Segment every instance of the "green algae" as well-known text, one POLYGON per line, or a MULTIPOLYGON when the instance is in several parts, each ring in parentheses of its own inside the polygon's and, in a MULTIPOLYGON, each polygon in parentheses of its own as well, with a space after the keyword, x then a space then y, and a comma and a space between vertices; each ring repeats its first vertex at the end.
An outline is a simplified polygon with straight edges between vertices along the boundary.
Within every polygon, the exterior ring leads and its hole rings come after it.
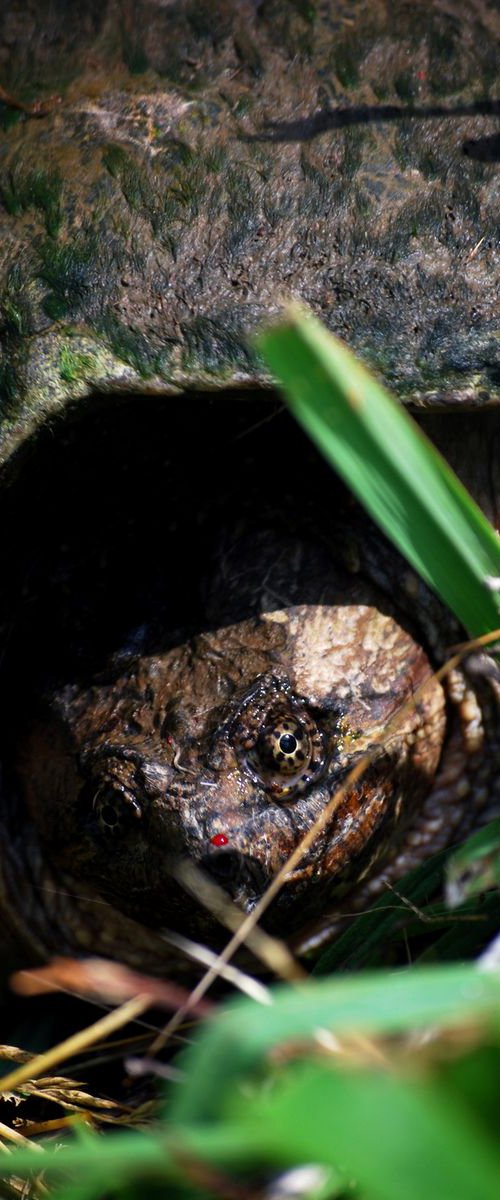
MULTIPOLYGON (((496 165, 465 158, 464 141, 490 132, 481 115, 425 120, 425 108, 433 105, 434 73, 442 65, 450 86, 448 106, 464 105, 493 86, 492 57, 496 44, 485 24, 475 19, 462 43, 456 39, 456 22, 426 8, 426 19, 406 5, 395 41, 392 15, 366 3, 347 8, 267 0, 235 22, 233 6, 177 2, 173 5, 151 5, 136 37, 130 11, 122 25, 102 22, 97 5, 95 32, 61 30, 60 79, 73 77, 70 100, 41 120, 0 107, 15 118, 0 137, 0 219, 10 262, 19 261, 21 271, 6 282, 7 264, 0 285, 0 332, 13 370, 4 370, 4 395, 12 405, 27 378, 32 406, 48 412, 83 385, 86 366, 72 354, 86 354, 86 338, 102 346, 98 380, 124 380, 131 389, 154 375, 189 387, 193 377, 258 376, 261 369, 244 349, 247 332, 286 289, 311 298, 331 324, 404 393, 428 387, 459 398, 472 375, 451 372, 452 348, 433 332, 451 287, 463 330, 468 328, 484 388, 498 387, 498 350, 483 351, 482 329, 495 301, 497 202, 496 165), (310 118, 327 106, 354 111, 341 125, 316 136, 310 118), (423 114, 378 124, 376 95, 423 114), (64 354, 58 337, 68 322, 85 340, 64 354), (92 45, 92 54, 76 63, 75 44, 92 45), (56 346, 45 393, 47 344, 56 346), (468 253, 480 242, 481 249, 468 269, 468 253), (89 61, 99 64, 89 86, 89 61), (313 46, 314 53, 304 75, 304 61, 313 46), (398 278, 393 266, 409 262, 398 278), (449 252, 436 254, 436 241, 449 252)), ((31 75, 33 100, 45 90, 49 76, 46 62, 31 75)), ((35 38, 29 53, 51 56, 52 91, 62 90, 54 75, 54 45, 46 50, 35 38)), ((24 98, 23 67, 18 80, 1 80, 24 98)), ((458 324, 449 339, 464 340, 458 324)), ((22 63, 24 33, 19 34, 22 63)))
POLYGON ((342 131, 343 141, 342 173, 347 179, 351 179, 355 176, 361 165, 363 154, 364 145, 368 136, 368 131, 361 127, 351 127, 342 131))
POLYGON ((130 209, 139 213, 150 222, 154 235, 167 240, 168 244, 175 245, 175 239, 169 226, 177 221, 195 218, 199 213, 203 202, 208 204, 207 191, 207 174, 218 174, 223 168, 227 155, 226 147, 215 145, 203 153, 197 154, 193 148, 181 140, 171 138, 158 155, 153 169, 117 144, 110 144, 103 152, 103 163, 109 173, 119 184, 122 193, 130 209))
POLYGON ((7 357, 2 361, 0 361, 0 419, 8 421, 15 417, 19 409, 21 398, 18 372, 15 364, 13 360, 7 357))
POLYGON ((69 346, 63 346, 60 353, 59 362, 59 373, 62 380, 68 383, 73 383, 87 377, 92 371, 95 365, 95 358, 91 355, 72 350, 69 346))
POLYGON ((232 367, 247 370, 255 370, 258 359, 257 353, 248 341, 249 328, 244 312, 236 310, 216 312, 211 315, 199 314, 190 321, 183 324, 182 330, 185 346, 182 362, 184 370, 199 369, 207 373, 215 373, 220 376, 222 363, 226 372, 232 367))
POLYGON ((30 289, 27 285, 26 275, 21 263, 15 263, 8 271, 3 289, 0 293, 0 335, 4 338, 21 337, 26 336, 33 332, 34 326, 34 305, 30 289))
POLYGON ((205 154, 203 160, 205 169, 209 173, 220 173, 226 164, 228 156, 227 148, 223 145, 214 144, 205 154))
POLYGON ((94 328, 104 339, 116 357, 133 368, 142 379, 146 379, 154 375, 164 373, 168 352, 166 348, 153 347, 150 342, 141 330, 120 320, 115 314, 107 312, 100 321, 95 323, 94 328))
POLYGON ((24 389, 22 364, 27 360, 29 351, 29 338, 34 332, 36 307, 31 287, 27 284, 21 263, 15 263, 10 269, 6 277, 4 287, 0 294, 0 422, 4 419, 8 421, 17 416, 24 394, 24 389))
POLYGON ((58 170, 47 171, 41 168, 33 170, 27 169, 22 162, 18 161, 5 169, 0 177, 0 203, 10 216, 18 216, 33 207, 42 214, 47 234, 51 237, 55 237, 60 229, 62 218, 61 198, 62 180, 58 170))
POLYGON ((225 174, 224 183, 228 211, 231 215, 231 220, 224 237, 224 245, 230 260, 238 255, 242 246, 259 223, 260 218, 257 197, 249 172, 236 165, 225 174))
POLYGON ((333 46, 328 56, 328 66, 334 73, 343 88, 350 91, 358 87, 363 73, 362 69, 364 61, 372 49, 377 37, 375 23, 366 21, 362 32, 358 29, 354 32, 349 31, 335 39, 333 46))
POLYGON ((112 144, 104 149, 102 156, 103 164, 113 178, 118 181, 123 195, 130 208, 135 211, 145 210, 149 215, 154 207, 154 195, 151 181, 148 176, 146 168, 131 154, 118 145, 112 144))
POLYGON ((97 232, 92 230, 81 233, 73 239, 58 244, 44 243, 38 249, 39 257, 38 278, 50 288, 43 301, 43 308, 47 316, 55 321, 74 315, 86 307, 100 278, 102 251, 97 232))

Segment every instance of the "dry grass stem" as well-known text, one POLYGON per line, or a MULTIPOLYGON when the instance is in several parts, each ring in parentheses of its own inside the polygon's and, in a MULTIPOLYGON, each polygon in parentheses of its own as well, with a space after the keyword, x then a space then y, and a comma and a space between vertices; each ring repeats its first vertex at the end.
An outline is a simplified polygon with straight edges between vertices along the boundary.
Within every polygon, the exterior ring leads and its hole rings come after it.
POLYGON ((190 1011, 192 1006, 198 1004, 219 974, 220 967, 225 966, 241 946, 246 943, 263 915, 291 873, 296 868, 330 820, 348 792, 367 770, 378 752, 382 739, 396 732, 399 724, 417 703, 432 682, 441 680, 458 667, 467 653, 476 648, 499 639, 500 633, 498 629, 461 645, 456 653, 445 662, 434 674, 424 681, 400 707, 391 720, 382 730, 374 732, 374 743, 353 767, 314 823, 277 874, 252 911, 244 917, 227 945, 193 990, 190 998, 172 1018, 154 1040, 150 1049, 150 1055, 158 1053, 181 1024, 190 1011))
POLYGON ((107 1014, 96 1022, 66 1039, 49 1050, 37 1056, 29 1062, 20 1066, 2 1079, 0 1085, 0 1093, 17 1090, 25 1083, 38 1078, 55 1065, 75 1055, 126 1024, 145 1011, 151 1004, 150 996, 139 995, 128 1001, 117 1009, 107 1014))

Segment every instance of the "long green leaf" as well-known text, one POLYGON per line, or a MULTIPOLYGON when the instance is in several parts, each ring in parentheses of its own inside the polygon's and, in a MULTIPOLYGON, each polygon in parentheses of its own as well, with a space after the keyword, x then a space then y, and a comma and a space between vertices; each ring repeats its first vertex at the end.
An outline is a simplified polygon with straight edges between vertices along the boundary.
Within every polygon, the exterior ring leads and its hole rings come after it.
POLYGON ((443 850, 425 862, 420 864, 398 882, 397 894, 390 890, 383 893, 368 910, 358 915, 336 939, 324 951, 314 966, 312 974, 318 976, 329 975, 339 971, 354 970, 366 965, 373 965, 374 959, 383 947, 389 946, 396 930, 415 913, 415 905, 420 909, 441 887, 444 869, 450 850, 443 850))
POLYGON ((467 898, 480 894, 488 889, 500 887, 500 818, 496 818, 469 838, 451 858, 446 872, 447 880, 446 889, 448 904, 452 907, 462 904, 467 898))
POLYGON ((293 414, 387 534, 425 580, 450 607, 473 635, 492 631, 500 625, 500 603, 494 582, 500 577, 500 540, 464 487, 408 414, 400 408, 348 349, 307 312, 291 305, 285 320, 259 337, 259 348, 285 394, 293 414))
MULTIPOLYGON (((416 1164, 420 1155, 431 1158, 425 1176, 434 1175, 436 1190, 423 1189, 428 1197, 493 1198, 491 1183, 498 1168, 497 1151, 474 1120, 468 1135, 468 1116, 458 1095, 439 1094, 440 1080, 429 1077, 429 1087, 418 1092, 419 1080, 365 1070, 351 1076, 351 1069, 318 1064, 306 1052, 319 1030, 390 1033, 444 1023, 446 1027, 482 1017, 492 1023, 496 1037, 500 1021, 500 972, 479 972, 473 965, 374 973, 331 980, 314 980, 294 989, 282 985, 273 989, 274 1005, 265 1008, 247 1000, 235 1000, 206 1025, 199 1039, 184 1055, 185 1080, 170 1090, 167 1125, 152 1132, 111 1133, 106 1137, 75 1138, 58 1151, 15 1150, 0 1171, 0 1176, 43 1170, 46 1178, 60 1185, 59 1197, 74 1194, 87 1200, 125 1182, 157 1181, 183 1186, 183 1166, 192 1156, 232 1170, 254 1163, 260 1171, 267 1163, 285 1167, 304 1162, 320 1162, 332 1167, 331 1190, 337 1190, 335 1172, 359 1177, 365 1197, 397 1197, 406 1157, 416 1164), (289 1086, 285 1077, 283 1094, 258 1085, 273 1047, 301 1046, 301 1055, 309 1058, 298 1092, 292 1060, 289 1086), (470 1160, 460 1183, 453 1154, 470 1144, 470 1160), (397 1145, 383 1144, 382 1132, 390 1127, 395 1131, 397 1145), (386 1171, 394 1170, 394 1183, 383 1190, 386 1171), (363 1154, 358 1154, 358 1138, 364 1129, 363 1154), (471 1176, 476 1175, 477 1191, 471 1191, 471 1176), (452 1145, 452 1129, 459 1133, 452 1145)), ((416 1200, 418 1191, 403 1193, 416 1200)))
POLYGON ((292 989, 283 985, 273 989, 274 1005, 264 1008, 249 1001, 237 1000, 226 1007, 220 1018, 208 1023, 203 1036, 185 1056, 186 1082, 172 1093, 169 1113, 173 1121, 187 1122, 211 1119, 221 1111, 237 1080, 254 1071, 272 1048, 297 1039, 313 1038, 318 1028, 326 1028, 337 1034, 344 1032, 392 1033, 433 1023, 457 1023, 467 1017, 485 1015, 500 1017, 500 972, 484 973, 469 965, 369 973, 335 979, 313 980, 292 989))
POLYGON ((244 1100, 240 1108, 247 1111, 252 1142, 252 1124, 261 1131, 261 1150, 281 1161, 325 1164, 342 1171, 346 1185, 357 1184, 365 1200, 468 1200, 498 1200, 500 1180, 500 1155, 496 1144, 456 1093, 442 1085, 438 1078, 407 1077, 383 1070, 342 1070, 331 1065, 308 1063, 288 1072, 268 1097, 257 1095, 244 1100))

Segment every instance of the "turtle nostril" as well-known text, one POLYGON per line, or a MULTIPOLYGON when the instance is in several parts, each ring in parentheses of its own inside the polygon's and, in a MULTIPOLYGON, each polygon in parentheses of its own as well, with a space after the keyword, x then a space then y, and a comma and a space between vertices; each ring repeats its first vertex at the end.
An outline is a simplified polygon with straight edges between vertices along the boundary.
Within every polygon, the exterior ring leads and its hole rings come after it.
POLYGON ((208 854, 203 861, 203 866, 212 877, 223 885, 233 884, 239 881, 244 872, 244 856, 237 851, 224 849, 208 854))

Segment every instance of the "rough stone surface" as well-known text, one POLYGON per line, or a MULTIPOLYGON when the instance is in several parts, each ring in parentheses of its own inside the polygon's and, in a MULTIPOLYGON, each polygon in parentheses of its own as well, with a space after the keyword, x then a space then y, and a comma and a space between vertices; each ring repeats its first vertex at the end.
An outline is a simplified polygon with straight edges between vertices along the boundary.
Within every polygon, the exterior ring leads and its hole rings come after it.
POLYGON ((401 398, 423 403, 485 405, 500 396, 498 97, 500 15, 495 2, 460 3, 353 0, 344 3, 231 0, 80 0, 69 7, 64 0, 13 1, 0 13, 0 83, 6 95, 27 106, 36 102, 43 116, 0 104, 0 336, 1 451, 4 457, 22 436, 62 404, 99 387, 170 392, 186 385, 246 384, 264 378, 251 346, 251 332, 276 311, 284 294, 302 297, 379 372, 401 398))

